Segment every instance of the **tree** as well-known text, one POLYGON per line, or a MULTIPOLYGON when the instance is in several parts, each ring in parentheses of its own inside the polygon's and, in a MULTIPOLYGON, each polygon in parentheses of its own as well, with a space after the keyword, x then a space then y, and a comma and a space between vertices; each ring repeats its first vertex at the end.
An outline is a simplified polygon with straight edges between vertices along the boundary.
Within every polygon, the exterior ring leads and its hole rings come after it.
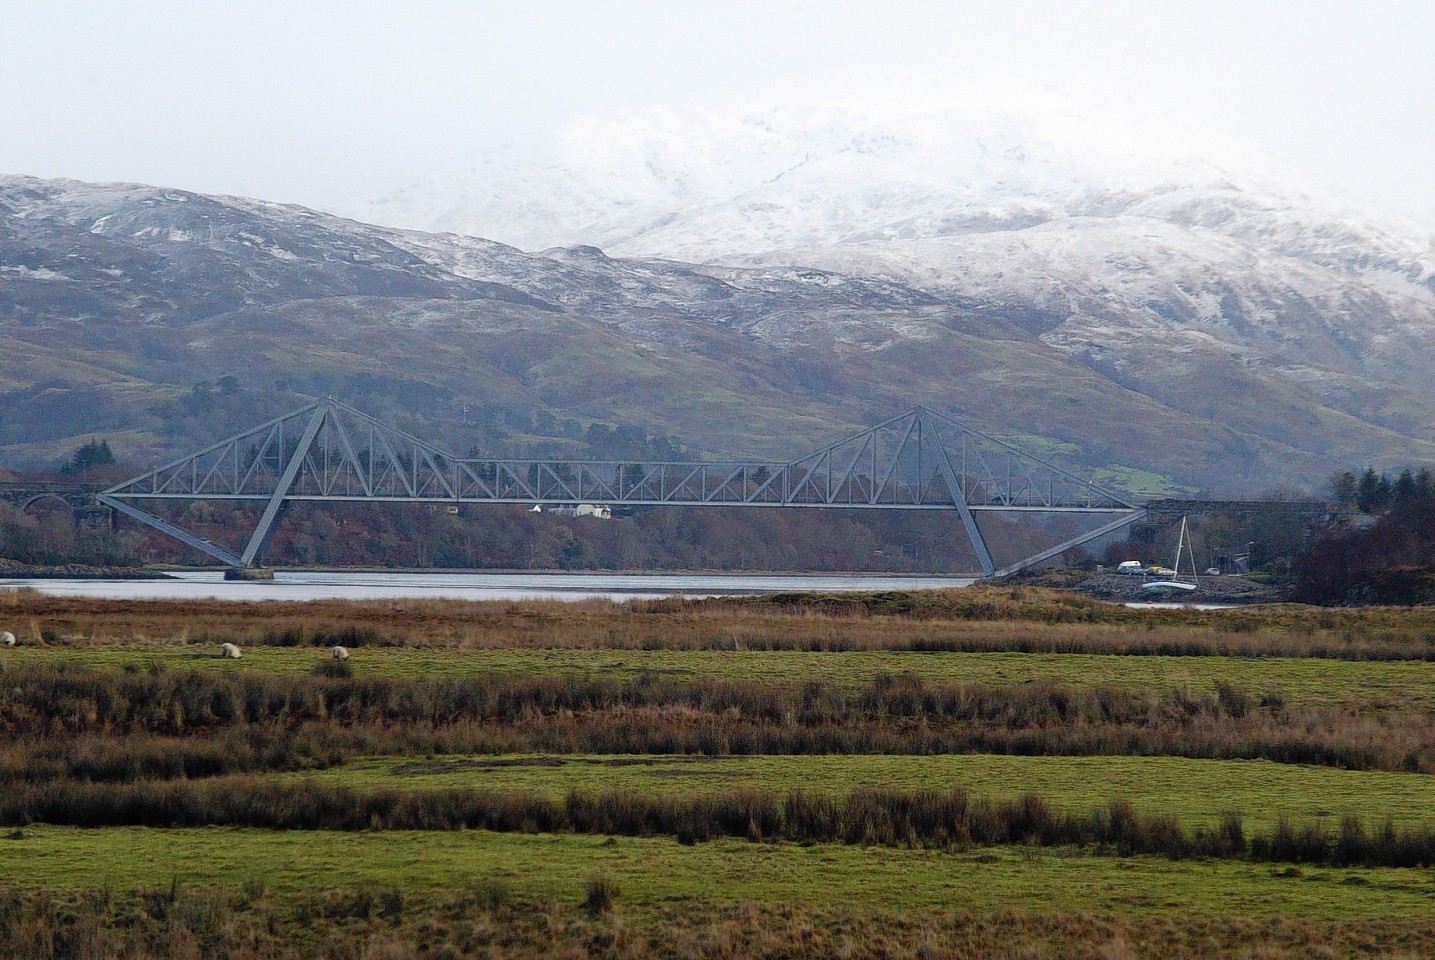
POLYGON ((62 469, 62 473, 69 476, 83 474, 97 467, 113 465, 115 458, 106 440, 92 440, 77 449, 73 454, 70 462, 62 469))
POLYGON ((1435 479, 1428 467, 1422 467, 1417 473, 1415 479, 1415 491, 1417 499, 1424 501, 1428 501, 1435 497, 1435 479))
POLYGON ((1353 471, 1347 470, 1334 472, 1330 478, 1330 487, 1333 498, 1340 504, 1354 505, 1358 502, 1359 488, 1359 480, 1353 471))
POLYGON ((1391 482, 1388 477, 1382 474, 1377 482, 1376 493, 1375 506, 1377 510, 1388 510, 1393 500, 1393 488, 1391 482))
POLYGON ((1381 511, 1388 506, 1391 496, 1391 485, 1389 479, 1383 475, 1377 473, 1373 467, 1367 467, 1359 479, 1357 491, 1357 505, 1362 512, 1373 513, 1381 511))
POLYGON ((1392 489, 1393 505, 1398 508, 1410 504, 1415 497, 1417 485, 1413 471, 1407 467, 1398 475, 1392 489))

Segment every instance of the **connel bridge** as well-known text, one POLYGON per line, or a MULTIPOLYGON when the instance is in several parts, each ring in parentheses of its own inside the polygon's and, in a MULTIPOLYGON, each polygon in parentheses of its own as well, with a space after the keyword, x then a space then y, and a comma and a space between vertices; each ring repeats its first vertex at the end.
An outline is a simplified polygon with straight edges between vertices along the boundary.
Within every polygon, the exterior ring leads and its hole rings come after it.
POLYGON ((792 460, 669 461, 534 459, 455 456, 333 399, 325 399, 237 434, 97 494, 98 502, 172 537, 230 567, 236 577, 252 576, 261 565, 265 546, 286 506, 296 503, 379 503, 672 506, 950 511, 958 516, 984 576, 1001 576, 1042 561, 1143 519, 1145 508, 1093 482, 922 406, 792 460), (1090 515, 1090 529, 1038 553, 998 566, 977 520, 984 514, 1090 515), (214 543, 153 512, 169 501, 234 501, 252 504, 259 515, 253 530, 233 549, 214 543))

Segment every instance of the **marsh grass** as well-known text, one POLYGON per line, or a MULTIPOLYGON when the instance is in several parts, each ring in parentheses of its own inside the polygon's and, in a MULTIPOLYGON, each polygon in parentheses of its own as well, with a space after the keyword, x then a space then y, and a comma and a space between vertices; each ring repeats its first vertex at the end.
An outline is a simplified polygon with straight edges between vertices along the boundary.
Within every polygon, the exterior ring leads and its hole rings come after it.
MULTIPOLYGON (((583 603, 342 602, 233 604, 94 601, 0 592, 0 627, 21 635, 21 647, 0 654, 0 866, 32 891, 0 890, 0 956, 99 958, 332 956, 847 957, 1331 957, 1435 954, 1435 926, 1423 912, 1435 834, 1424 817, 1385 821, 1360 770, 1435 770, 1435 611, 1260 609, 1209 612, 1136 610, 1021 586, 945 592, 583 603), (1315 806, 1262 805, 1248 818, 1227 807, 1219 773, 1176 803, 1108 801, 1103 779, 1059 794, 868 785, 858 760, 991 752, 1041 765, 1053 757, 1266 759, 1313 765, 1315 806), (456 754, 496 765, 524 760, 518 753, 619 760, 633 755, 750 756, 787 767, 777 780, 656 791, 582 783, 563 788, 383 782, 374 764, 431 765, 456 754), (842 790, 804 776, 803 757, 853 763, 842 790), (585 877, 622 888, 621 912, 592 907, 585 877), (221 640, 246 649, 238 665, 213 656, 221 640), (342 671, 322 655, 333 644, 355 651, 342 671), (1356 778, 1343 793, 1315 775, 1356 778)), ((1270 785, 1242 795, 1258 805, 1270 785)))
POLYGON ((804 594, 701 600, 482 602, 435 600, 272 602, 241 604, 212 601, 113 601, 0 590, 0 623, 30 624, 15 633, 54 646, 98 646, 161 643, 200 646, 228 641, 244 646, 442 649, 528 649, 757 650, 829 652, 894 651, 1104 653, 1137 656, 1267 656, 1370 660, 1435 660, 1435 610, 1383 608, 1341 610, 1275 606, 1213 611, 1133 609, 1076 595, 1037 588, 979 586, 957 590, 828 595, 804 594))
POLYGON ((489 676, 437 681, 234 672, 123 672, 62 669, 8 673, 0 708, 0 728, 11 738, 0 754, 0 777, 30 780, 64 777, 109 780, 328 766, 354 755, 449 753, 699 754, 704 755, 1005 753, 1031 755, 1160 754, 1201 758, 1259 759, 1370 770, 1427 772, 1435 767, 1435 731, 1422 713, 1393 711, 1364 716, 1339 706, 1290 706, 1277 697, 1224 688, 1202 695, 1180 688, 1162 693, 1035 683, 1003 685, 931 684, 913 676, 881 676, 858 689, 814 683, 775 686, 753 681, 683 681, 646 674, 630 680, 489 676))
POLYGON ((273 960, 278 956, 363 957, 369 960, 572 957, 654 960, 820 957, 880 957, 931 960, 1053 960, 1059 956, 1115 960, 1140 955, 1186 960, 1252 956, 1270 959, 1421 956, 1435 945, 1435 925, 1427 920, 1366 920, 1333 925, 1299 920, 1118 915, 1087 912, 938 909, 915 914, 859 904, 670 904, 661 914, 613 916, 578 903, 524 896, 496 906, 459 891, 405 903, 401 913, 390 918, 374 915, 380 896, 363 887, 335 887, 302 894, 289 903, 245 899, 221 889, 186 890, 156 913, 149 888, 118 893, 100 888, 57 894, 0 888, 0 953, 25 960, 201 960, 273 960))
MULTIPOLYGON (((540 677, 569 681, 636 681, 650 676, 682 681, 759 683, 770 686, 797 686, 810 682, 857 689, 884 675, 912 675, 930 684, 1006 685, 1045 682, 1077 687, 1148 691, 1185 687, 1202 696, 1224 683, 1262 699, 1270 693, 1293 705, 1336 704, 1366 712, 1408 709, 1435 710, 1435 662, 1357 662, 1310 658, 1182 657, 1073 654, 856 651, 837 654, 804 651, 504 649, 458 650, 374 648, 354 653, 348 662, 358 677, 439 682, 487 676, 540 677)), ((18 648, 0 656, 11 670, 132 671, 304 674, 329 657, 314 648, 244 647, 243 661, 221 659, 217 646, 187 647, 151 645, 139 647, 86 647, 18 648)))
POLYGON ((1171 859, 1220 858, 1350 867, 1428 867, 1435 863, 1435 829, 1382 824, 1373 829, 1352 814, 1335 831, 1323 824, 1293 825, 1283 818, 1270 833, 1248 833, 1238 814, 1226 813, 1217 828, 1186 827, 1170 816, 1139 813, 1129 802, 1116 800, 1084 813, 1063 813, 1035 794, 1001 801, 970 797, 965 790, 900 792, 861 789, 844 796, 791 792, 784 798, 748 791, 691 798, 658 798, 633 792, 571 793, 560 802, 536 794, 504 794, 462 789, 412 791, 370 790, 228 778, 222 781, 109 784, 55 783, 15 787, 0 798, 0 824, 47 824, 86 827, 251 827, 286 830, 464 830, 672 837, 685 845, 725 838, 747 838, 757 843, 782 841, 950 849, 1017 844, 1034 847, 1084 847, 1121 856, 1154 855, 1171 859))
POLYGON ((637 792, 660 799, 712 796, 744 790, 784 797, 794 791, 841 797, 864 787, 903 793, 960 786, 974 797, 1009 799, 1028 793, 1044 796, 1066 812, 1081 812, 1116 796, 1129 799, 1138 810, 1175 816, 1184 826, 1218 827, 1221 813, 1210 798, 1243 815, 1246 826, 1267 831, 1283 816, 1294 823, 1335 822, 1350 811, 1373 823, 1390 818, 1403 825, 1435 826, 1435 779, 1419 774, 1363 772, 1324 767, 1151 756, 1052 757, 970 754, 966 755, 714 756, 524 755, 360 758, 326 770, 268 774, 274 780, 304 779, 330 785, 407 790, 465 788, 507 793, 533 793, 557 800, 571 793, 637 792))

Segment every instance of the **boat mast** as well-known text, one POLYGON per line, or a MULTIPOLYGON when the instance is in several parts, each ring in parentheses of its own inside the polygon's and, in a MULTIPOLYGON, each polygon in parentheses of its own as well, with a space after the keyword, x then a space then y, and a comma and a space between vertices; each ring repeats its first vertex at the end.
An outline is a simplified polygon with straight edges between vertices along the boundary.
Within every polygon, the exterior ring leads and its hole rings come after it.
POLYGON ((1179 537, 1174 568, 1176 580, 1180 575, 1179 567, 1183 548, 1185 549, 1189 557, 1191 565, 1193 583, 1200 584, 1194 559, 1193 544, 1187 539, 1188 531, 1188 518, 1183 516, 1179 537))

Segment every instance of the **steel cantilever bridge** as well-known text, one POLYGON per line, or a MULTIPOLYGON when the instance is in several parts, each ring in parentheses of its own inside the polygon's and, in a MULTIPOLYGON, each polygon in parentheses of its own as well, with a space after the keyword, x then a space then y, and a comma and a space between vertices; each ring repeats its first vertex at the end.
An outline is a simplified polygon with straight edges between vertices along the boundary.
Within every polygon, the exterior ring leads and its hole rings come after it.
POLYGON ((265 546, 285 505, 296 502, 383 502, 443 504, 539 504, 680 505, 954 511, 958 514, 985 576, 1001 576, 1042 561, 1143 518, 1145 509, 1072 473, 922 406, 792 461, 602 461, 456 457, 331 398, 305 406, 101 492, 97 500, 239 570, 258 566, 265 546), (1107 522, 1037 554, 997 569, 976 518, 983 513, 1093 514, 1107 522), (141 507, 173 501, 244 501, 263 509, 258 522, 240 553, 210 542, 141 507))

